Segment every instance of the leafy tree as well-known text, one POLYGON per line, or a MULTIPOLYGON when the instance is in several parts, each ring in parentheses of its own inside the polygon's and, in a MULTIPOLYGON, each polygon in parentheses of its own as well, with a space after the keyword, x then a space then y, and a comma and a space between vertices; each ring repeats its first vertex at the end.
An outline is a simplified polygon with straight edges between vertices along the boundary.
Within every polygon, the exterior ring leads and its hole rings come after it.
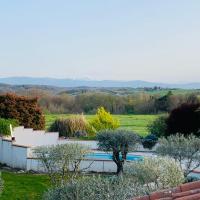
POLYGON ((148 189, 149 193, 151 191, 164 189, 176 187, 177 186, 184 182, 184 175, 182 170, 178 164, 174 159, 168 158, 159 157, 149 158, 145 157, 142 161, 138 161, 132 162, 127 164, 125 168, 124 173, 126 175, 130 178, 132 177, 134 182, 140 183, 142 185, 146 185, 148 189))
POLYGON ((182 135, 177 135, 179 134, 175 135, 172 135, 166 138, 163 138, 159 140, 159 145, 156 150, 157 154, 158 154, 162 156, 168 156, 173 158, 178 162, 179 162, 181 169, 184 171, 185 177, 195 169, 199 167, 200 165, 200 139, 193 135, 188 136, 190 137, 185 137, 182 135))
POLYGON ((99 149, 103 150, 104 151, 112 151, 113 155, 112 157, 117 166, 117 174, 120 174, 122 171, 123 173, 123 167, 125 160, 126 162, 127 155, 129 151, 134 149, 136 145, 139 141, 139 137, 134 133, 130 131, 124 130, 106 130, 108 131, 104 131, 97 134, 97 137, 99 149))
POLYGON ((76 144, 61 144, 63 145, 49 146, 44 146, 35 148, 34 152, 37 158, 41 160, 41 164, 44 168, 49 176, 51 181, 52 185, 58 185, 62 184, 62 185, 69 179, 76 177, 78 172, 80 171, 79 166, 80 168, 80 163, 83 159, 85 154, 87 154, 89 151, 88 147, 84 145, 76 144), (72 171, 75 173, 70 173, 70 171, 72 171))
POLYGON ((100 107, 97 111, 97 113, 94 119, 92 120, 90 124, 97 130, 95 131, 105 130, 110 129, 108 130, 113 130, 118 128, 120 125, 120 124, 118 120, 113 118, 111 114, 108 112, 102 107, 100 107))
POLYGON ((153 122, 148 125, 148 131, 152 134, 156 135, 158 137, 165 136, 167 131, 167 125, 166 123, 167 119, 167 115, 162 115, 160 116, 153 121, 153 122))
POLYGON ((157 112, 167 112, 169 111, 170 103, 170 97, 172 96, 172 92, 170 90, 167 94, 155 100, 155 105, 154 105, 157 112))
POLYGON ((200 134, 200 104, 183 104, 173 110, 172 110, 166 122, 167 124, 167 131, 168 135, 173 134, 180 133, 186 135, 188 135, 192 133, 199 136, 200 134))
POLYGON ((70 181, 63 186, 52 189, 49 189, 44 195, 43 200, 76 200, 74 199, 81 200, 128 200, 140 195, 144 195, 146 192, 145 187, 137 184, 133 183, 133 181, 129 179, 124 179, 122 176, 118 177, 111 177, 91 176, 88 176, 81 178, 71 181, 70 181))
POLYGON ((36 130, 40 130, 45 128, 45 121, 44 116, 41 109, 40 108, 37 103, 37 98, 29 98, 21 96, 17 96, 14 94, 8 94, 4 95, 0 95, 0 116, 1 118, 10 119, 16 119, 19 123, 21 125, 25 127, 26 128, 32 128, 36 130))

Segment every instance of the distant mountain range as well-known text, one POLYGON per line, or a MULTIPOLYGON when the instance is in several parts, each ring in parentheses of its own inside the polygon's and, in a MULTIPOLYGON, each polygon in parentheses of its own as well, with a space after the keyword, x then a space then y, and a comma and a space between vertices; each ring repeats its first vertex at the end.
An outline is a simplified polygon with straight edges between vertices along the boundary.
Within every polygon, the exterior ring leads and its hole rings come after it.
POLYGON ((14 85, 46 85, 60 87, 98 87, 110 87, 108 88, 115 87, 125 87, 136 88, 153 87, 158 86, 156 87, 168 88, 172 88, 191 89, 200 89, 200 82, 183 84, 173 84, 154 82, 150 82, 139 80, 127 81, 107 80, 102 80, 100 81, 94 80, 64 79, 48 78, 22 77, 8 77, 6 78, 0 78, 0 83, 14 85))

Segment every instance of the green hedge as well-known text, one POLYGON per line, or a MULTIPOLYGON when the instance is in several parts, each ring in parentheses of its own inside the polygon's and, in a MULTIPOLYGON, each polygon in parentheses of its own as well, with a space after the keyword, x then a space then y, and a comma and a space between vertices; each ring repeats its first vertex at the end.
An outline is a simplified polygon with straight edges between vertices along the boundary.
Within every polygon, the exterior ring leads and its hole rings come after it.
POLYGON ((19 125, 18 121, 14 119, 6 119, 0 118, 0 134, 5 135, 9 135, 11 134, 10 129, 10 124, 13 126, 11 127, 15 127, 19 125))

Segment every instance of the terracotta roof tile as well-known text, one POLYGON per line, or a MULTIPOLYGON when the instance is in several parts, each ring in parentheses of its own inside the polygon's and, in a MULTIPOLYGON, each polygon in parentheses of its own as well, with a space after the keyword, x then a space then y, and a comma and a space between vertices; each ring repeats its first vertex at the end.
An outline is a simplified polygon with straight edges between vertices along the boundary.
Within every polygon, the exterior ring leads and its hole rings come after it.
POLYGON ((196 181, 196 182, 187 183, 175 188, 161 191, 151 193, 149 196, 146 196, 133 199, 134 200, 200 200, 200 181, 196 181))

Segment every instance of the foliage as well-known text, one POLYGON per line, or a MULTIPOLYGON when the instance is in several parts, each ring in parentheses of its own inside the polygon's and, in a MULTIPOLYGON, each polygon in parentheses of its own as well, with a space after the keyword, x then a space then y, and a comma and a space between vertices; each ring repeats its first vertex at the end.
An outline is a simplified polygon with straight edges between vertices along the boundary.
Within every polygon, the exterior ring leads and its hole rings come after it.
POLYGON ((75 200, 73 199, 80 200, 114 200, 112 199, 119 200, 128 200, 136 196, 145 194, 145 188, 132 182, 131 180, 127 179, 123 179, 123 177, 111 177, 91 176, 87 176, 89 177, 84 177, 80 179, 71 181, 62 187, 54 188, 56 189, 51 189, 46 193, 45 194, 43 199, 46 200, 75 200))
POLYGON ((113 155, 113 161, 116 163, 117 167, 117 174, 123 172, 123 167, 124 163, 126 160, 127 154, 129 151, 134 149, 136 145, 139 141, 139 137, 134 133, 132 131, 122 130, 118 129, 120 130, 108 130, 98 133, 97 136, 98 143, 99 149, 103 150, 104 151, 112 151, 113 155), (121 153, 121 157, 120 155, 121 153))
POLYGON ((98 107, 97 113, 93 120, 92 120, 90 124, 94 127, 97 131, 110 129, 112 130, 117 129, 120 125, 119 121, 118 120, 113 118, 111 114, 108 112, 102 107, 100 107, 99 109, 98 107))
POLYGON ((142 139, 142 144, 144 149, 145 148, 152 149, 156 144, 158 140, 158 139, 155 135, 151 134, 152 135, 149 135, 142 139))
POLYGON ((42 198, 42 194, 47 190, 50 185, 49 179, 47 175, 23 173, 9 172, 3 171, 2 173, 2 177, 4 181, 4 188, 2 194, 0 198, 2 200, 41 200, 42 198))
POLYGON ((157 137, 161 137, 166 135, 167 127, 166 121, 167 119, 167 115, 161 115, 148 125, 148 131, 152 134, 156 135, 157 137))
POLYGON ((153 157, 155 158, 146 158, 145 157, 143 161, 136 161, 129 164, 125 167, 125 173, 128 177, 132 177, 134 182, 140 183, 142 185, 146 185, 149 191, 155 190, 159 190, 163 189, 176 187, 178 185, 184 182, 184 176, 183 172, 177 163, 174 159, 158 157, 153 157))
POLYGON ((66 144, 51 146, 44 146, 35 148, 34 152, 37 157, 41 160, 41 163, 44 168, 47 172, 50 178, 52 185, 55 185, 64 184, 71 176, 76 177, 78 172, 80 171, 79 166, 80 168, 80 161, 84 159, 84 155, 88 153, 89 152, 88 147, 77 143, 73 143, 71 144, 66 144), (70 173, 71 169, 74 173, 70 173))
POLYGON ((172 96, 172 92, 170 91, 165 95, 156 99, 155 102, 154 107, 155 105, 155 109, 157 113, 160 112, 168 112, 170 108, 170 97, 172 96))
POLYGON ((0 118, 0 134, 6 135, 10 135, 11 134, 10 130, 10 126, 11 124, 13 128, 19 125, 18 121, 14 119, 4 119, 0 118))
POLYGON ((171 111, 171 112, 167 120, 167 133, 169 134, 173 134, 180 133, 186 135, 188 135, 192 133, 199 136, 200 134, 200 104, 187 104, 185 103, 171 111))
POLYGON ((59 136, 64 136, 66 137, 71 135, 68 133, 68 119, 56 119, 51 125, 48 130, 51 132, 59 132, 59 136))
POLYGON ((159 140, 159 145, 156 150, 159 155, 164 156, 168 156, 173 158, 178 162, 179 162, 180 167, 184 170, 185 177, 186 176, 195 169, 200 166, 200 139, 193 135, 188 136, 190 137, 185 137, 182 135, 176 134, 178 135, 172 135, 166 138, 163 138, 159 140))
MULTIPOLYGON (((135 132, 139 135, 143 136, 147 136, 148 134, 147 126, 159 116, 157 115, 115 115, 114 117, 119 119, 120 123, 120 128, 121 128, 134 131, 135 132)), ((61 118, 66 119, 72 116, 71 114, 47 114, 45 115, 46 123, 46 128, 48 129, 55 120, 61 118)), ((92 121, 95 116, 96 115, 85 115, 85 116, 88 121, 92 121)), ((92 132, 86 131, 89 136, 91 133, 92 132)), ((95 132, 94 134, 91 135, 95 135, 95 132)))
POLYGON ((19 96, 14 95, 16 94, 7 94, 5 95, 0 95, 0 116, 1 118, 10 119, 15 119, 20 123, 18 124, 22 125, 26 128, 32 128, 36 130, 40 130, 45 128, 45 121, 44 116, 40 108, 37 103, 37 98, 30 98, 19 96))
POLYGON ((70 137, 79 136, 84 136, 88 133, 85 131, 92 131, 90 132, 94 133, 94 131, 85 118, 83 114, 82 115, 78 115, 70 116, 69 118, 65 119, 58 119, 53 122, 55 123, 52 123, 49 129, 49 131, 53 131, 57 132, 58 131, 60 136, 70 137))

